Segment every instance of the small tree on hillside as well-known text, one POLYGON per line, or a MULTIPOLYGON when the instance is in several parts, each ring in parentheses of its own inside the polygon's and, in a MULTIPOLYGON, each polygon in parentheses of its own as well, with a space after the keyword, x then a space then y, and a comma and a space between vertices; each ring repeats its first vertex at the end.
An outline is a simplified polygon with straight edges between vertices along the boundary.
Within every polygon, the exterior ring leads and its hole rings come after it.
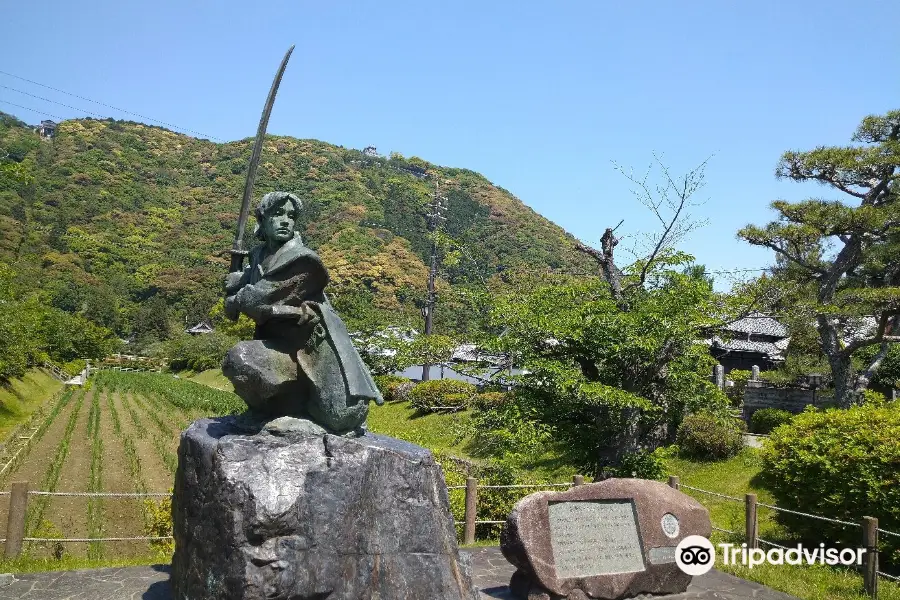
POLYGON ((776 177, 824 184, 843 193, 843 201, 811 199, 800 202, 774 201, 771 206, 779 213, 779 219, 763 227, 748 225, 738 235, 752 244, 773 249, 803 284, 807 284, 814 292, 798 310, 805 310, 814 318, 821 348, 831 366, 837 404, 844 407, 851 405, 868 385, 889 351, 889 344, 900 342, 900 191, 900 111, 892 111, 883 116, 869 116, 863 120, 852 139, 862 144, 843 147, 821 147, 805 152, 785 152, 776 169, 776 177), (852 358, 861 355, 859 351, 874 346, 878 349, 860 372, 853 371, 852 358), (874 330, 861 329, 862 317, 875 317, 874 330))

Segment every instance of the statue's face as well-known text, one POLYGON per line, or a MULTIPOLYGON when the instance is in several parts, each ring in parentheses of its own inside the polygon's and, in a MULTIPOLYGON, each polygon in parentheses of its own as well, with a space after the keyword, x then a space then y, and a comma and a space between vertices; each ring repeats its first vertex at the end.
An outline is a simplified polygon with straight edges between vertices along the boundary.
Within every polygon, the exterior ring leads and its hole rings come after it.
POLYGON ((266 240, 275 243, 282 244, 290 240, 294 234, 294 228, 297 216, 294 206, 290 200, 285 200, 281 206, 272 208, 266 215, 263 225, 266 240))

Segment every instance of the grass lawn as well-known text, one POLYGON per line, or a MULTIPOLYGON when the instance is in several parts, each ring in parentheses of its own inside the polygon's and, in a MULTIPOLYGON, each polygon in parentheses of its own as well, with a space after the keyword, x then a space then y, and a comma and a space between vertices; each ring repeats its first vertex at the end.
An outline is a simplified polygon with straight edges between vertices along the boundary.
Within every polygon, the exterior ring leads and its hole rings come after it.
POLYGON ((31 369, 22 378, 0 383, 0 439, 4 438, 11 430, 24 421, 47 400, 63 387, 63 383, 58 380, 42 369, 31 369))
POLYGON ((180 377, 185 378, 222 391, 234 392, 234 388, 231 383, 222 373, 221 369, 210 369, 199 373, 188 371, 179 374, 180 377))
MULTIPOLYGON (((692 461, 677 457, 669 450, 657 451, 665 463, 667 474, 679 476, 681 484, 741 499, 736 502, 682 487, 683 492, 692 496, 709 509, 712 522, 715 527, 737 532, 733 534, 714 531, 712 538, 714 544, 725 542, 743 543, 745 532, 745 517, 743 500, 746 493, 757 493, 758 502, 775 505, 772 495, 753 478, 762 470, 759 449, 745 448, 740 454, 726 461, 709 462, 692 461)), ((869 597, 862 592, 862 576, 852 571, 824 566, 764 565, 753 568, 730 566, 716 566, 734 575, 763 584, 805 600, 826 600, 837 599, 862 600, 869 597)), ((795 546, 787 532, 775 521, 774 511, 759 506, 758 511, 759 537, 787 546, 795 546)), ((900 600, 900 586, 881 578, 879 582, 879 598, 883 600, 900 600)), ((760 548, 769 549, 764 543, 760 548)), ((812 506, 809 512, 816 514, 812 506)))
MULTIPOLYGON (((663 459, 667 475, 678 475, 682 485, 737 498, 733 501, 682 487, 682 491, 695 498, 708 508, 714 526, 735 532, 731 534, 713 531, 712 542, 743 542, 745 526, 744 497, 746 493, 757 493, 758 503, 775 504, 773 497, 755 478, 761 470, 760 451, 753 448, 745 448, 740 454, 726 461, 704 462, 682 459, 666 448, 658 452, 663 459)), ((420 415, 406 403, 389 403, 382 406, 371 405, 368 422, 371 431, 405 440, 428 448, 436 452, 441 451, 464 459, 477 460, 472 450, 468 424, 470 416, 467 411, 457 413, 420 415)), ((763 584, 805 600, 864 600, 861 576, 855 572, 823 566, 762 565, 753 568, 722 566, 724 570, 737 576, 763 584)), ((520 463, 522 482, 564 482, 570 480, 577 471, 561 458, 561 453, 550 447, 543 455, 520 463)), ((776 522, 774 512, 761 506, 758 510, 759 537, 791 547, 791 536, 776 522)), ((231 390, 229 382, 215 369, 188 378, 213 387, 231 390)), ((883 579, 879 583, 879 597, 883 600, 900 600, 900 586, 883 579)), ((496 539, 477 540, 475 546, 495 545, 500 542, 496 539)), ((522 490, 523 497, 530 490, 522 490)))
POLYGON ((405 402, 387 402, 381 406, 370 404, 370 410, 367 422, 369 429, 373 432, 401 439, 427 448, 433 451, 442 451, 463 458, 470 458, 465 449, 467 440, 469 413, 465 411, 448 414, 440 414, 436 413, 420 415, 405 402))

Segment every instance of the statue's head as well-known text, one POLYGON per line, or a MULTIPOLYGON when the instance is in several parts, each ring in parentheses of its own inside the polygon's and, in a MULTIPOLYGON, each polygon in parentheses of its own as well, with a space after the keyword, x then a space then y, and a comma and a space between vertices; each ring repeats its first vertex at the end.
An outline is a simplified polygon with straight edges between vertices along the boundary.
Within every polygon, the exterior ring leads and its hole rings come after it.
POLYGON ((261 240, 278 244, 283 244, 295 236, 294 230, 302 203, 300 199, 292 193, 275 191, 264 195, 257 207, 255 213, 257 224, 254 232, 256 237, 261 240))

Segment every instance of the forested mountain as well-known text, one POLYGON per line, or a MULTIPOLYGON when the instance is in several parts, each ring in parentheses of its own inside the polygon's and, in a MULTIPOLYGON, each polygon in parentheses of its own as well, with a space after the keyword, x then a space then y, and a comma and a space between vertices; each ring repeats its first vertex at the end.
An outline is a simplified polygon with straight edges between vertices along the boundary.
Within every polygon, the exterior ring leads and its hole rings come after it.
MULTIPOLYGON (((46 289, 50 304, 81 314, 123 336, 163 333, 167 322, 195 323, 206 316, 219 297, 237 217, 253 139, 220 144, 133 122, 85 119, 61 122, 53 139, 42 139, 31 126, 0 112, 0 158, 9 168, 0 173, 0 261, 14 266, 19 275, 46 289)), ((374 322, 417 325, 427 279, 431 242, 425 221, 436 181, 449 201, 440 252, 446 255, 439 282, 442 303, 437 313, 437 327, 462 332, 474 326, 462 292, 503 284, 504 273, 519 270, 585 271, 590 267, 574 249, 575 238, 478 174, 465 169, 438 167, 416 158, 373 156, 314 140, 269 136, 265 142, 254 197, 276 189, 296 192, 304 201, 299 227, 305 242, 319 252, 332 274, 331 297, 351 324, 374 322)))

